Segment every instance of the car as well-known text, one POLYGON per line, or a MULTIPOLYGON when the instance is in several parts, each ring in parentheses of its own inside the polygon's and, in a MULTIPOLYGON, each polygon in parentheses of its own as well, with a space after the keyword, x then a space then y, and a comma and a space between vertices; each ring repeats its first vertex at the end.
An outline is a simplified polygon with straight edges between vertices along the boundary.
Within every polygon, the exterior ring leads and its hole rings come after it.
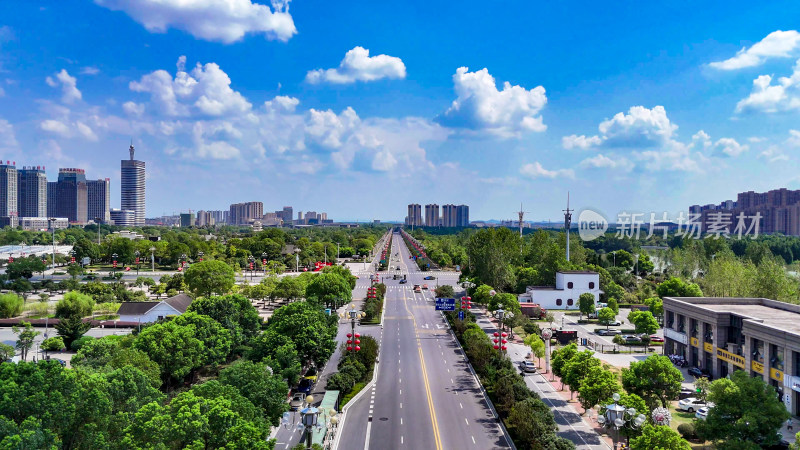
POLYGON ((707 401, 694 397, 689 397, 682 400, 679 400, 677 408, 683 411, 691 413, 711 405, 706 402, 707 401))
POLYGON ((396 266, 396 270, 399 270, 397 271, 401 270, 400 266, 396 266))
POLYGON ((634 335, 622 335, 621 338, 627 343, 636 343, 640 342, 640 338, 634 335))
POLYGON ((407 283, 407 279, 401 279, 399 282, 399 284, 405 284, 407 283))
POLYGON ((292 397, 290 401, 290 409, 294 411, 299 410, 303 405, 305 401, 306 395, 302 393, 296 392, 292 397))
POLYGON ((436 278, 433 276, 429 276, 431 275, 424 277, 424 280, 433 280, 436 278))
POLYGON ((710 407, 700 407, 695 414, 695 417, 700 420, 706 420, 710 407))
POLYGON ((622 325, 621 321, 617 320, 612 321, 607 324, 609 326, 620 326, 622 325))
POLYGON ((650 335, 649 338, 651 342, 659 342, 663 343, 664 342, 664 338, 656 335, 650 335))
POLYGON ((682 400, 695 396, 697 393, 696 389, 686 388, 682 388, 679 394, 679 400, 682 400))
POLYGON ((617 329, 599 329, 595 331, 597 332, 596 333, 601 336, 611 336, 616 335, 621 333, 621 331, 617 329))
POLYGON ((296 392, 306 394, 306 395, 310 394, 310 393, 314 386, 314 381, 308 378, 305 378, 301 379, 299 384, 296 390, 296 392))
POLYGON ((711 377, 705 372, 701 369, 697 367, 692 367, 688 369, 688 374, 693 376, 696 378, 707 378, 711 379, 711 377))
POLYGON ((422 287, 422 289, 427 290, 428 290, 428 286, 427 284, 423 284, 422 287))
POLYGON ((417 293, 421 293, 421 287, 419 285, 414 285, 413 290, 413 291, 417 293))
POLYGON ((537 369, 535 365, 531 361, 525 360, 526 361, 521 361, 519 364, 519 368, 521 373, 536 373, 537 369))

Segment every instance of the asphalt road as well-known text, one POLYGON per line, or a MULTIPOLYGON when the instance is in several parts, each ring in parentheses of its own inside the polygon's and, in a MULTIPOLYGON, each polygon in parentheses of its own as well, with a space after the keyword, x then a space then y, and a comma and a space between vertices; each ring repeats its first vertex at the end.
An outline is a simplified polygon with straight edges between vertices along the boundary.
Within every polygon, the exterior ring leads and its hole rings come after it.
POLYGON ((392 261, 386 274, 380 275, 405 274, 408 278, 408 285, 388 278, 384 323, 377 380, 371 389, 349 407, 339 442, 339 449, 458 449, 469 448, 480 449, 509 448, 508 444, 483 396, 477 381, 467 368, 466 362, 440 313, 434 310, 432 289, 438 284, 456 284, 458 276, 456 272, 420 272, 409 258, 409 253, 398 233, 393 236, 392 261), (413 284, 429 284, 431 289, 418 294, 412 291, 413 284), (426 275, 436 276, 438 280, 424 281, 426 275))

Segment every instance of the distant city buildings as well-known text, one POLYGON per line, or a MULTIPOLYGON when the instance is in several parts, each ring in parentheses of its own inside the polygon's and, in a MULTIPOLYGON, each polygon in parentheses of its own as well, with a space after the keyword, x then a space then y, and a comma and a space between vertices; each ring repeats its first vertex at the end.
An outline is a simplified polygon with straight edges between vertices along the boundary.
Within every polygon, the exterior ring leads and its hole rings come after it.
POLYGON ((263 216, 263 202, 248 202, 244 203, 230 204, 228 219, 229 219, 228 223, 232 225, 244 225, 251 224, 256 220, 261 220, 263 216))
POLYGON ((55 199, 56 203, 55 212, 55 216, 67 218, 70 224, 83 225, 87 223, 88 219, 88 187, 84 169, 74 168, 61 168, 59 171, 55 199))
POLYGON ((18 207, 18 176, 15 164, 10 161, 6 161, 6 164, 0 164, 0 217, 18 217, 17 209, 18 207))
POLYGON ((719 204, 693 205, 689 207, 689 213, 700 215, 694 220, 699 223, 702 232, 712 232, 724 229, 727 233, 735 234, 737 227, 745 227, 745 229, 753 229, 758 225, 758 233, 777 233, 796 236, 800 235, 800 190, 790 190, 782 188, 762 193, 751 191, 739 193, 736 201, 728 200, 724 201, 719 204), (758 218, 758 224, 753 223, 758 218))
POLYGON ((131 210, 111 209, 110 212, 110 218, 113 223, 118 226, 125 227, 130 227, 135 226, 136 216, 135 212, 131 210))
POLYGON ((109 178, 87 181, 88 195, 87 193, 88 211, 88 220, 97 221, 104 223, 110 223, 111 219, 110 210, 110 202, 111 192, 110 187, 111 183, 109 178))
POLYGON ((440 208, 438 204, 426 204, 425 209, 424 222, 423 220, 421 204, 408 204, 407 215, 405 219, 405 225, 410 226, 445 227, 466 227, 470 226, 469 217, 469 207, 465 205, 446 204, 441 206, 441 217, 439 213, 440 208))
POLYGON ((44 167, 36 166, 24 167, 18 171, 18 180, 17 184, 18 194, 18 204, 17 211, 20 217, 47 217, 47 180, 44 167))
POLYGON ((143 226, 145 223, 145 216, 146 212, 145 203, 146 192, 145 169, 145 162, 134 159, 135 148, 131 143, 129 150, 129 160, 121 160, 121 209, 134 211, 135 215, 135 226, 143 226))

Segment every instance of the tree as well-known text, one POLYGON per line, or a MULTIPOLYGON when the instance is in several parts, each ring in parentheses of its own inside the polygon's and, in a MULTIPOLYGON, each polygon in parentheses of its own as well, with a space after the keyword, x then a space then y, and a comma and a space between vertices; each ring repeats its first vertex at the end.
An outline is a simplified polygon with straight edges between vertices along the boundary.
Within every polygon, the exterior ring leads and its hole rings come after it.
POLYGON ((194 263, 185 272, 184 280, 189 291, 196 297, 207 297, 214 294, 223 295, 230 292, 235 282, 234 270, 231 266, 222 261, 216 260, 207 260, 194 263))
POLYGON ((744 371, 734 371, 729 378, 714 380, 709 387, 708 400, 716 405, 709 410, 706 421, 697 421, 696 430, 699 437, 715 442, 717 449, 733 448, 735 442, 751 443, 766 447, 777 444, 782 436, 778 433, 783 423, 791 416, 777 396, 773 387, 765 383, 761 378, 751 377, 744 371))
POLYGON ((581 314, 580 319, 585 314, 587 316, 595 312, 595 298, 593 294, 589 293, 582 293, 579 297, 579 309, 581 314))
POLYGON ((162 379, 180 381, 192 371, 202 365, 204 358, 204 347, 201 341, 195 337, 195 326, 180 326, 173 321, 163 323, 157 323, 144 328, 134 341, 134 347, 144 352, 161 367, 162 379))
POLYGON ((545 343, 542 338, 535 334, 531 334, 525 338, 524 343, 531 348, 531 353, 539 359, 539 366, 541 366, 541 358, 545 356, 546 352, 546 348, 545 343))
POLYGON ((186 311, 211 317, 231 332, 231 336, 233 340, 233 348, 235 349, 259 333, 263 322, 257 311, 246 297, 234 294, 235 295, 204 297, 194 300, 186 311))
POLYGON ((632 270, 634 263, 633 255, 625 250, 615 250, 613 259, 615 261, 614 265, 617 267, 621 267, 627 270, 632 270))
POLYGON ((265 417, 270 424, 276 427, 279 423, 281 415, 287 410, 286 395, 288 387, 280 375, 276 374, 264 363, 255 363, 245 360, 241 360, 220 372, 219 381, 224 384, 237 388, 241 394, 255 405, 263 410, 265 417))
POLYGON ((607 304, 609 308, 610 308, 614 311, 615 315, 620 313, 619 312, 619 307, 617 299, 613 297, 609 298, 608 299, 607 304))
POLYGON ((57 303, 55 313, 56 317, 61 318, 66 318, 75 316, 79 318, 85 317, 91 315, 95 303, 90 296, 74 291, 72 291, 65 294, 62 300, 57 303))
POLYGON ((674 366, 668 357, 660 355, 652 355, 643 361, 637 361, 631 362, 630 367, 622 369, 622 383, 625 390, 630 393, 635 394, 645 400, 650 410, 658 406, 667 407, 669 401, 677 399, 680 393, 683 376, 678 368, 674 366))
POLYGON ((439 285, 434 291, 435 296, 438 298, 455 298, 455 292, 453 286, 449 285, 439 285))
POLYGON ((659 327, 658 323, 653 315, 650 311, 637 311, 635 310, 628 314, 628 320, 634 325, 636 333, 650 335, 656 332, 659 327))
POLYGON ((2 343, 0 343, 0 362, 4 362, 8 360, 12 359, 15 354, 15 349, 13 346, 2 343))
POLYGON ((495 290, 490 285, 483 284, 478 286, 472 296, 473 300, 478 303, 484 305, 488 305, 492 297, 491 292, 495 290))
POLYGON ((334 274, 338 275, 344 279, 349 285, 351 290, 355 289, 357 279, 350 271, 348 267, 337 265, 333 265, 324 267, 321 271, 323 273, 334 274))
POLYGON ((697 377, 694 383, 697 393, 696 397, 704 401, 707 400, 709 390, 711 381, 705 377, 697 377))
POLYGON ((631 450, 692 450, 691 445, 681 437, 681 435, 667 426, 652 425, 648 423, 644 425, 639 436, 632 438, 630 446, 631 450))
POLYGON ((616 375, 610 371, 598 365, 592 365, 588 371, 578 390, 579 394, 579 400, 584 410, 591 408, 620 390, 620 386, 616 375))
POLYGON ((24 301, 19 295, 9 293, 0 295, 0 318, 8 318, 15 317, 21 314, 23 309, 24 301))
POLYGON ((347 280, 337 273, 320 273, 309 283, 305 290, 305 297, 308 299, 313 299, 330 307, 337 307, 342 304, 348 303, 352 298, 352 288, 347 280))
POLYGON ((577 352, 572 358, 571 357, 561 369, 561 378, 564 384, 568 385, 572 394, 577 393, 593 367, 600 367, 601 364, 599 360, 593 356, 594 352, 590 350, 585 350, 582 352, 577 352))
POLYGON ((605 288, 600 288, 604 291, 600 298, 610 299, 612 298, 617 299, 621 299, 625 295, 626 291, 620 286, 616 283, 612 281, 610 281, 605 288))
POLYGON ((519 261, 521 256, 520 252, 521 244, 519 236, 508 228, 502 227, 483 229, 471 235, 466 246, 469 259, 469 271, 484 282, 500 289, 513 288, 515 284, 515 275, 513 271, 513 264, 519 261))
POLYGON ((6 272, 10 280, 15 280, 21 278, 29 279, 32 278, 33 274, 39 272, 44 272, 47 268, 46 264, 39 258, 35 256, 31 256, 27 258, 20 258, 7 265, 6 272))
POLYGON ((703 294, 698 285, 693 283, 688 283, 676 277, 670 277, 669 279, 658 285, 656 289, 659 296, 662 297, 702 297, 703 294))
POLYGON ((643 303, 649 307, 650 311, 654 317, 663 317, 664 312, 663 309, 663 302, 661 298, 657 297, 652 297, 644 300, 643 303))
POLYGON ((15 346, 21 353, 22 360, 26 361, 28 353, 34 342, 35 337, 41 334, 40 332, 34 330, 32 326, 29 322, 21 321, 20 326, 14 325, 12 328, 13 333, 18 335, 18 339, 15 346))
POLYGON ((488 310, 493 312, 501 308, 501 304, 503 310, 512 312, 516 315, 520 315, 520 307, 518 299, 516 295, 508 293, 501 293, 491 297, 488 306, 488 310))
POLYGON ((173 319, 175 323, 181 326, 194 326, 195 337, 201 341, 204 347, 203 354, 203 364, 219 364, 224 362, 231 352, 233 343, 230 332, 216 321, 210 317, 192 312, 187 312, 173 319))
POLYGON ((301 370, 301 363, 294 343, 289 337, 276 333, 274 329, 269 329, 252 339, 250 345, 251 349, 247 356, 255 362, 265 362, 276 374, 280 374, 282 378, 286 379, 289 385, 294 385, 298 381, 301 370))
POLYGON ((41 348, 46 351, 59 351, 66 348, 65 344, 62 337, 57 336, 51 337, 44 340, 41 344, 41 348))
POLYGON ((537 448, 533 446, 538 442, 541 442, 546 436, 554 435, 557 429, 555 421, 550 409, 541 399, 531 397, 515 403, 512 407, 507 420, 508 425, 516 443, 519 448, 537 448))
POLYGON ((305 294, 305 287, 298 277, 290 276, 285 276, 280 279, 272 293, 272 298, 281 298, 291 301, 302 299, 305 294))
POLYGON ((62 337, 66 348, 71 348, 73 342, 79 339, 91 328, 91 324, 83 321, 82 317, 76 315, 72 315, 58 320, 60 321, 53 327, 57 330, 58 335, 62 337))
MULTIPOLYGON (((552 351, 551 358, 551 368, 554 374, 562 378, 562 369, 567 362, 577 353, 577 346, 575 343, 571 343, 559 349, 552 351)), ((562 385, 564 384, 562 380, 562 385)))
POLYGON ((317 367, 321 367, 334 351, 336 344, 334 340, 337 328, 335 316, 327 316, 324 311, 312 304, 304 302, 294 302, 277 309, 268 322, 268 328, 279 334, 285 335, 291 339, 303 363, 313 362, 317 367))
POLYGON ((84 273, 85 271, 83 267, 79 264, 70 264, 67 268, 67 273, 71 276, 73 280, 84 273))
POLYGON ((610 323, 616 319, 616 314, 613 309, 609 307, 605 307, 600 310, 598 314, 598 319, 600 324, 606 325, 607 329, 610 323))

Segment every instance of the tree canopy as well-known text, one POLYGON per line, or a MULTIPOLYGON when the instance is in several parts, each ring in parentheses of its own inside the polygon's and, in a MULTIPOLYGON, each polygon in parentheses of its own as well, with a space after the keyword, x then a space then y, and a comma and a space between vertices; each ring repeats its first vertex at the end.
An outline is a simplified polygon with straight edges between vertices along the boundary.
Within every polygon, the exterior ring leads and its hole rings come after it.
POLYGON ((196 297, 207 297, 211 295, 224 295, 231 291, 235 282, 234 270, 231 266, 222 261, 214 260, 207 260, 192 264, 186 271, 184 276, 184 280, 189 291, 196 297))

